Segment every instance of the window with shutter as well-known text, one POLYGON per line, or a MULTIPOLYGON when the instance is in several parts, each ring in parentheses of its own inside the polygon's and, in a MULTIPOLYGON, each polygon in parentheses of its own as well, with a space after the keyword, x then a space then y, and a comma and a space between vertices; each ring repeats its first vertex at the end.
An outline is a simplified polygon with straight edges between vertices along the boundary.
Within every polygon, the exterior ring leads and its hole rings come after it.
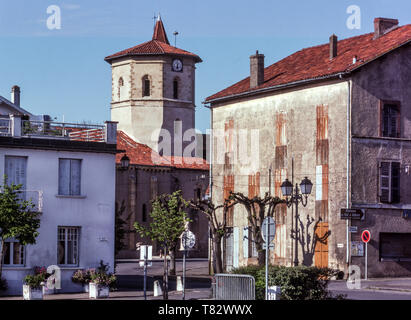
POLYGON ((391 137, 396 138, 400 137, 400 103, 383 103, 382 110, 381 120, 382 120, 381 126, 382 128, 381 132, 383 137, 391 137))
POLYGON ((59 180, 58 195, 81 195, 81 160, 77 159, 59 159, 59 180))
POLYGON ((379 182, 380 190, 380 202, 387 203, 395 203, 400 201, 400 162, 390 162, 380 162, 380 184, 379 182))

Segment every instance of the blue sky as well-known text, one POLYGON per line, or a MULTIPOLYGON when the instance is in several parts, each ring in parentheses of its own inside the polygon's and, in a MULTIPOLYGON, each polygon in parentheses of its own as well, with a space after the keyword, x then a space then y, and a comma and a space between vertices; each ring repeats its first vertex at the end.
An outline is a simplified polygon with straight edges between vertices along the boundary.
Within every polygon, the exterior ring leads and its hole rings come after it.
POLYGON ((0 0, 0 95, 10 98, 10 87, 17 83, 22 89, 22 106, 37 114, 49 114, 61 121, 63 116, 70 122, 84 121, 99 123, 110 118, 111 78, 110 66, 102 59, 108 55, 151 39, 153 28, 153 16, 160 11, 170 42, 174 43, 173 31, 178 31, 177 46, 197 54, 204 60, 197 65, 196 88, 196 127, 203 131, 209 127, 209 111, 201 103, 208 96, 248 76, 249 70, 249 56, 257 50, 265 54, 268 65, 302 48, 327 42, 333 32, 341 39, 373 31, 373 19, 380 16, 399 19, 401 25, 411 23, 411 1, 363 0, 313 0, 309 1, 295 0, 205 0, 110 0, 34 0, 0 0), (46 23, 48 16, 46 10, 49 5, 58 5, 61 9, 61 30, 48 30, 46 23), (361 29, 348 29, 345 23, 350 15, 346 12, 349 5, 357 5, 361 10, 361 29))

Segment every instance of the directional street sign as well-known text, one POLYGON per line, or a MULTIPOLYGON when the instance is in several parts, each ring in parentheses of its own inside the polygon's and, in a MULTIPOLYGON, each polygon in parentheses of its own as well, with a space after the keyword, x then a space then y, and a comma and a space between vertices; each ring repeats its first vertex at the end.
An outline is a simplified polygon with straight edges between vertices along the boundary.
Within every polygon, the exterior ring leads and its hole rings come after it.
POLYGON ((364 243, 368 243, 371 239, 371 234, 369 230, 364 230, 361 235, 361 238, 364 243))
POLYGON ((362 209, 341 209, 340 214, 340 218, 344 220, 361 220, 363 217, 364 213, 362 209))
POLYGON ((268 239, 268 243, 269 243, 273 242, 275 238, 275 234, 276 230, 275 223, 274 219, 271 217, 266 217, 263 222, 261 227, 262 235, 263 240, 267 243, 267 234, 266 236, 267 230, 267 223, 268 225, 268 235, 269 233, 268 239))

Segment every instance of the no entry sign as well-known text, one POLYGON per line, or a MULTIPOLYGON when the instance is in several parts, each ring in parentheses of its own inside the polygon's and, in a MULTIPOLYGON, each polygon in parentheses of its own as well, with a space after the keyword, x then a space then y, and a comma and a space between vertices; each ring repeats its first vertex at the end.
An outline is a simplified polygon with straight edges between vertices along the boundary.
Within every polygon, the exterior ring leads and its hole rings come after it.
POLYGON ((369 230, 364 230, 361 235, 362 240, 364 243, 368 243, 371 239, 371 234, 369 230))

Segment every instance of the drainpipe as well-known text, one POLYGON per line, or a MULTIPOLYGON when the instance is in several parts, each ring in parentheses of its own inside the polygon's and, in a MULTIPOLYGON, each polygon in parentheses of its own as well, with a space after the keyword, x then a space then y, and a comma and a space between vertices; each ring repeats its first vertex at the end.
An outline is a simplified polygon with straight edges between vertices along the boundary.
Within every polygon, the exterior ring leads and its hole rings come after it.
MULTIPOLYGON (((212 202, 213 200, 212 196, 213 184, 213 177, 212 179, 213 171, 213 111, 211 106, 209 106, 205 105, 205 107, 209 108, 210 112, 210 126, 211 132, 210 132, 209 155, 209 164, 210 168, 209 175, 209 187, 210 193, 209 198, 212 202)), ((214 271, 212 267, 213 259, 212 242, 210 236, 210 225, 208 226, 209 248, 208 252, 209 256, 209 260, 208 258, 209 264, 209 275, 213 274, 215 270, 214 271)), ((206 154, 206 160, 207 158, 207 152, 206 154)))
MULTIPOLYGON (((350 128, 351 130, 350 121, 351 106, 352 92, 351 94, 352 86, 352 80, 348 80, 347 85, 348 83, 348 89, 347 112, 347 139, 346 144, 347 142, 346 151, 347 155, 346 162, 346 174, 347 178, 346 185, 346 207, 350 209, 350 198, 349 194, 350 176, 349 177, 350 169, 350 139, 351 135, 350 128)), ((346 259, 347 267, 349 264, 350 255, 349 236, 349 220, 346 220, 346 259)))

